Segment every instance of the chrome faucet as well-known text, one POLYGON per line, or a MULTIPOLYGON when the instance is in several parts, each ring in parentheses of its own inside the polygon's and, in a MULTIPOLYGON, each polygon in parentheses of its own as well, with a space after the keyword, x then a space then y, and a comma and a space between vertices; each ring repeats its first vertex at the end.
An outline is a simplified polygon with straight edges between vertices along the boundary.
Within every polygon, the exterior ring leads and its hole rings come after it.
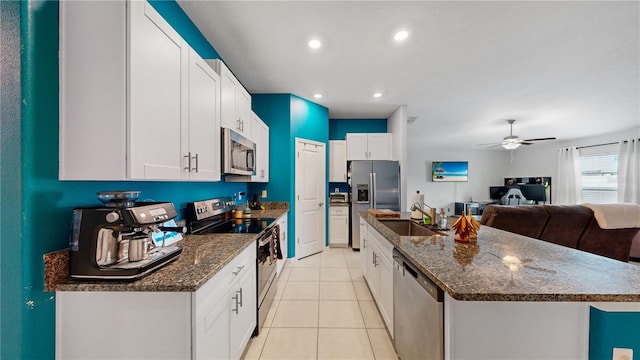
POLYGON ((410 210, 412 211, 416 211, 416 210, 420 211, 423 215, 430 219, 431 223, 431 225, 438 226, 438 224, 436 218, 436 208, 429 207, 427 204, 422 204, 425 206, 429 208, 429 213, 425 212, 422 208, 420 203, 417 202, 412 205, 410 210))

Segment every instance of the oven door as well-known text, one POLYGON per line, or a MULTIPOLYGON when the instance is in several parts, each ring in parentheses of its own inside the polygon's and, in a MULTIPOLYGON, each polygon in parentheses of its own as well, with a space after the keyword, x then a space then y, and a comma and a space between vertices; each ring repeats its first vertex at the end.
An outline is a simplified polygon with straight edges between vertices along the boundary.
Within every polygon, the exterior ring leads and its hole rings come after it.
POLYGON ((255 144, 238 133, 228 128, 223 128, 222 134, 223 140, 223 147, 222 151, 223 155, 223 168, 222 170, 224 174, 247 175, 254 175, 255 171, 255 154, 256 148, 255 144))

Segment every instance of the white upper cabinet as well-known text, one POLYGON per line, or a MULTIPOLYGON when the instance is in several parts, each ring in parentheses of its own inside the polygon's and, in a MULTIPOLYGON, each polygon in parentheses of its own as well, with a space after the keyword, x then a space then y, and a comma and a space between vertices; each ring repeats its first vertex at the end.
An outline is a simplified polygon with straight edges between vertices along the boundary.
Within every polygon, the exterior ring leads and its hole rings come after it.
POLYGON ((181 133, 182 119, 184 115, 182 105, 183 99, 186 95, 186 80, 184 74, 183 64, 187 64, 189 53, 186 44, 175 30, 146 2, 132 1, 130 5, 129 39, 129 48, 128 57, 130 72, 128 81, 130 93, 129 102, 130 115, 128 124, 129 152, 130 160, 128 165, 129 179, 165 179, 169 180, 182 179, 181 138, 176 135, 181 133))
POLYGON ((61 180, 199 180, 216 181, 220 179, 219 90, 220 78, 188 45, 147 1, 118 1, 98 2, 66 1, 60 3, 60 151, 59 176, 61 180))
POLYGON ((346 136, 347 160, 392 160, 391 151, 391 133, 348 133, 346 136))
POLYGON ((221 126, 232 129, 247 138, 252 138, 251 128, 252 124, 251 119, 251 96, 224 63, 220 59, 210 60, 208 62, 220 76, 221 80, 221 126))
POLYGON ((329 155, 330 159, 329 164, 330 165, 329 172, 329 182, 346 182, 347 180, 346 176, 347 172, 347 142, 344 140, 329 140, 329 155))
POLYGON ((183 126, 183 134, 188 134, 188 139, 183 139, 183 144, 189 144, 183 147, 183 159, 188 177, 192 180, 204 180, 219 181, 221 177, 220 155, 221 149, 219 141, 221 137, 219 120, 220 106, 220 77, 194 50, 190 50, 189 67, 188 126, 183 126))
POLYGON ((255 113, 251 112, 253 140, 256 144, 256 173, 252 177, 252 182, 269 182, 269 148, 270 144, 269 139, 269 128, 255 113))

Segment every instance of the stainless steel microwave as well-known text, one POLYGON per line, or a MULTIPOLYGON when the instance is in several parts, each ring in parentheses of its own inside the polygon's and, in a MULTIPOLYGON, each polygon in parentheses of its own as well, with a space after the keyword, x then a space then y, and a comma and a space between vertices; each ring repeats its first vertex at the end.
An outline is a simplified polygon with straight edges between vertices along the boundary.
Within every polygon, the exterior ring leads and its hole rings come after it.
POLYGON ((255 157, 256 147, 254 143, 240 134, 228 128, 222 128, 222 170, 223 174, 245 175, 255 175, 255 157))

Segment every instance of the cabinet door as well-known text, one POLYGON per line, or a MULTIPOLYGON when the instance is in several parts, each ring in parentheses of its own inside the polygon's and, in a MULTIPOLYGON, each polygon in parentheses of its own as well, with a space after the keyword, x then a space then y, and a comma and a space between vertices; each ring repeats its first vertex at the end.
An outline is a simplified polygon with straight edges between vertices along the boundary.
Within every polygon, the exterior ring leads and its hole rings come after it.
POLYGON ((277 261, 277 272, 279 276, 283 268, 285 263, 288 256, 288 247, 287 240, 288 242, 287 229, 288 217, 286 214, 278 220, 278 224, 280 229, 280 245, 283 256, 283 259, 277 261))
POLYGON ((330 208, 330 219, 329 226, 330 232, 329 241, 330 245, 344 246, 348 246, 348 216, 349 214, 348 207, 339 207, 335 206, 330 208))
POLYGON ((255 113, 251 112, 253 141, 256 143, 256 174, 252 176, 252 182, 269 182, 269 128, 255 113))
POLYGON ((186 95, 186 76, 188 56, 187 45, 179 35, 153 8, 148 2, 133 1, 128 3, 130 8, 129 77, 129 91, 130 95, 128 127, 129 133, 128 145, 129 151, 129 178, 134 179, 176 180, 182 178, 182 156, 180 135, 182 119, 186 117, 186 107, 181 106, 186 95))
POLYGON ((367 138, 367 134, 361 133, 347 133, 346 138, 347 160, 368 160, 367 138))
POLYGON ((346 182, 347 155, 347 151, 346 147, 347 143, 345 140, 333 140, 329 142, 330 146, 330 176, 330 182, 346 182))
POLYGON ((379 259, 380 283, 378 295, 378 304, 383 320, 384 320, 392 338, 394 337, 393 314, 393 265, 392 260, 383 255, 379 257, 379 259))
POLYGON ((366 279, 373 297, 376 301, 377 299, 379 290, 380 278, 379 264, 380 262, 380 252, 372 236, 369 239, 367 254, 367 277, 366 279))
POLYGON ((360 255, 361 269, 366 280, 367 277, 368 265, 368 238, 367 240, 368 225, 365 220, 361 217, 359 217, 360 225, 359 223, 360 229, 360 255))
POLYGON ((391 134, 385 133, 372 133, 368 135, 368 140, 367 145, 369 160, 391 160, 391 134))
POLYGON ((196 326, 195 353, 195 359, 230 359, 230 335, 229 331, 230 325, 230 304, 228 300, 228 296, 224 296, 205 316, 204 319, 199 319, 196 326))
POLYGON ((59 49, 59 109, 59 180, 125 180, 127 176, 126 156, 127 122, 127 53, 126 49, 127 37, 127 13, 125 3, 112 1, 61 1, 59 5, 60 40, 59 49), (99 142, 108 143, 109 147, 99 146, 99 142))
POLYGON ((230 359, 239 359, 249 341, 255 329, 257 322, 257 305, 256 270, 255 263, 247 265, 237 274, 238 278, 230 294, 230 314, 231 318, 229 331, 230 335, 230 359))
POLYGON ((216 60, 215 64, 217 64, 221 82, 221 101, 220 118, 221 126, 224 127, 233 129, 237 131, 239 128, 239 119, 236 113, 237 104, 236 84, 236 80, 232 73, 228 69, 221 61, 216 60))
POLYGON ((196 180, 220 181, 220 138, 219 112, 220 104, 220 79, 218 75, 194 50, 190 49, 189 66, 189 90, 188 94, 189 114, 185 133, 189 135, 185 142, 189 146, 183 146, 183 157, 185 172, 189 179, 196 180))
POLYGON ((242 133, 244 137, 251 139, 253 135, 252 133, 251 104, 251 96, 236 78, 236 115, 239 120, 239 125, 238 132, 242 133))

